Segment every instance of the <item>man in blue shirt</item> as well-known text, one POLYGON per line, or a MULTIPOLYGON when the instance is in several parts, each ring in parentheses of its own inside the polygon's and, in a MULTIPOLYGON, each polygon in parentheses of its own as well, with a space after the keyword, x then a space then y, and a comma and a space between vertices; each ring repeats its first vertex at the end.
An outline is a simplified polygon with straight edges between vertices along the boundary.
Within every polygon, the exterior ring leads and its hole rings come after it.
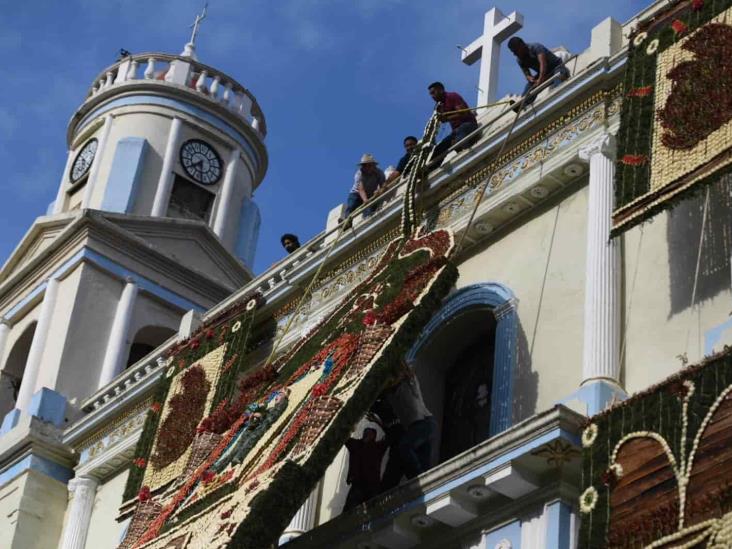
MULTIPOLYGON (((555 74, 560 74, 559 78, 554 80, 554 85, 569 78, 570 74, 560 58, 540 43, 525 43, 520 37, 512 37, 508 43, 508 47, 516 57, 517 61, 527 80, 527 84, 523 92, 523 96, 527 96, 533 89, 537 88, 555 74)), ((536 95, 529 95, 524 101, 523 105, 529 105, 536 99, 536 95)))
POLYGON ((398 178, 402 175, 408 175, 407 165, 418 143, 418 139, 413 136, 406 136, 403 141, 403 145, 405 149, 405 153, 399 161, 396 168, 388 177, 386 181, 387 185, 398 178))

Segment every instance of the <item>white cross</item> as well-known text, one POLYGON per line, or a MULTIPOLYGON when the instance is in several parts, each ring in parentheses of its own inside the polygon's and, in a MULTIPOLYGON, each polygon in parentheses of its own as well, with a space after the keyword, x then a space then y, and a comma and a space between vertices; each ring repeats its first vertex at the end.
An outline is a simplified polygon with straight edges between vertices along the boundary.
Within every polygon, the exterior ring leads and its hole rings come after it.
POLYGON ((496 100, 500 50, 501 43, 520 29, 523 25, 523 15, 515 11, 506 18, 499 9, 494 7, 485 14, 483 34, 462 51, 462 60, 466 65, 471 65, 481 59, 478 98, 477 106, 488 105, 496 100))

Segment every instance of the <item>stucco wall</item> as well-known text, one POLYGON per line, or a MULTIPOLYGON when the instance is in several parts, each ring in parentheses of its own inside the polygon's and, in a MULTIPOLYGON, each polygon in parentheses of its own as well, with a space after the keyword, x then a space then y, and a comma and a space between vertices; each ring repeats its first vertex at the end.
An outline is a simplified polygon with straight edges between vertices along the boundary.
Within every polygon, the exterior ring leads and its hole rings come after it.
POLYGON ((680 204, 672 211, 659 215, 651 222, 630 230, 624 237, 625 255, 625 315, 624 322, 628 324, 624 373, 626 388, 631 393, 644 389, 679 370, 683 366, 678 356, 686 353, 690 363, 696 362, 713 349, 719 351, 723 345, 732 343, 730 315, 732 308, 732 294, 730 290, 730 234, 729 187, 717 186, 711 194, 695 298, 693 308, 691 303, 701 232, 705 193, 680 204))
POLYGON ((456 285, 460 288, 482 282, 497 282, 511 288, 519 302, 517 309, 520 326, 518 332, 518 363, 514 378, 514 421, 519 421, 548 408, 577 388, 581 380, 582 345, 587 199, 586 185, 549 208, 535 215, 502 234, 459 265, 460 276, 456 285))
POLYGON ((89 549, 112 549, 118 546, 123 531, 124 525, 117 522, 114 518, 117 516, 129 470, 125 470, 99 486, 95 498, 89 530, 85 547, 89 549))
POLYGON ((60 537, 67 498, 67 490, 65 484, 30 469, 0 488, 0 547, 7 549, 47 549, 56 547, 60 537))

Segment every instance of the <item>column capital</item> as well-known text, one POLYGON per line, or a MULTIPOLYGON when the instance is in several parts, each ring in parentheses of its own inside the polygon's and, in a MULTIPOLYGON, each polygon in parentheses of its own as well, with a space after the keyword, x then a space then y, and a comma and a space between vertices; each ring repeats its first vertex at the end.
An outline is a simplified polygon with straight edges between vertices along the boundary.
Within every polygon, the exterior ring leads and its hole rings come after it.
POLYGON ((585 145, 579 148, 579 157, 584 161, 589 162, 592 157, 597 154, 601 154, 614 161, 616 154, 616 140, 614 135, 609 133, 605 133, 596 137, 591 141, 585 145))
POLYGON ((76 494, 79 496, 83 497, 90 492, 95 492, 99 483, 96 479, 86 476, 81 477, 76 477, 70 480, 67 485, 68 491, 76 494))

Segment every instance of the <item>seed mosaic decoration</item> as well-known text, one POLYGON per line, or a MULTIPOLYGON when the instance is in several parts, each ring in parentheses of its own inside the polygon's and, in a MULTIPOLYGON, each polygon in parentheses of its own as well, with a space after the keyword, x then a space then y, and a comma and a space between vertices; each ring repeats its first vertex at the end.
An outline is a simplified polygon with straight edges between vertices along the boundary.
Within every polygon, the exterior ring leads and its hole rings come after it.
POLYGON ((404 355, 456 280, 457 270, 447 259, 454 245, 452 233, 442 230, 392 241, 371 274, 348 295, 334 311, 284 355, 262 368, 248 363, 247 357, 255 344, 254 319, 263 302, 257 295, 247 297, 234 309, 213 320, 169 355, 167 372, 151 405, 125 493, 126 505, 134 505, 134 514, 121 548, 181 549, 231 547, 257 549, 272 546, 351 433, 352 428, 377 398, 404 355))
POLYGON ((619 233, 670 207, 678 200, 732 171, 732 0, 688 0, 672 3, 669 8, 649 21, 643 22, 631 37, 625 79, 626 94, 621 115, 621 124, 618 134, 618 161, 616 173, 616 210, 613 215, 614 233, 619 233))
POLYGON ((589 549, 607 547, 612 549, 641 548, 691 549, 732 548, 732 348, 698 365, 690 367, 664 382, 591 419, 582 435, 583 455, 583 491, 578 502, 582 517, 579 546, 589 549))

